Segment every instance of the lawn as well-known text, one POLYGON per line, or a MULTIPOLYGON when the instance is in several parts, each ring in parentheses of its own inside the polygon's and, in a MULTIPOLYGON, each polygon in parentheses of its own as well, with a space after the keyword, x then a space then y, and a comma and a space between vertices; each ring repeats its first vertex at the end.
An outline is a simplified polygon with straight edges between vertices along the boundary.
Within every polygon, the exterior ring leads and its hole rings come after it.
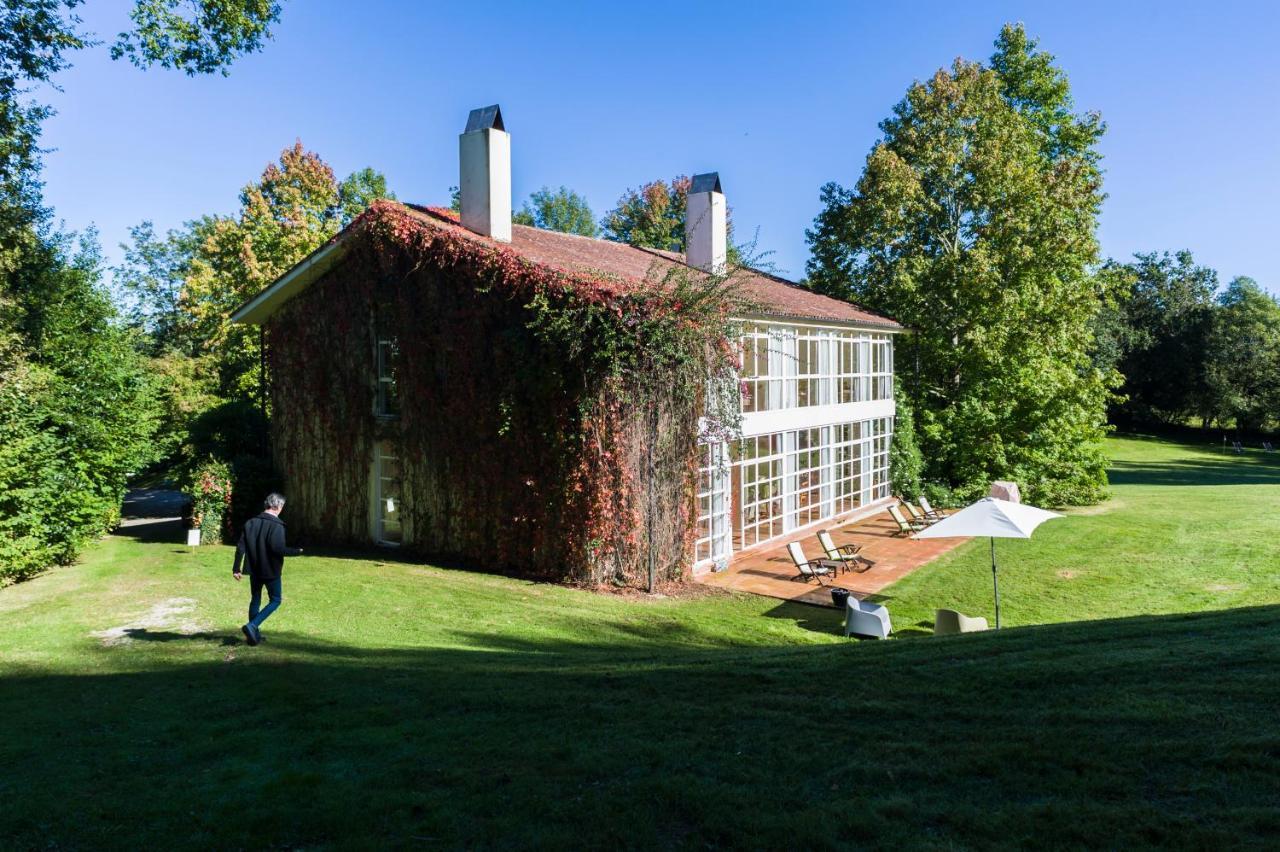
POLYGON ((917 640, 936 605, 985 614, 991 605, 985 544, 970 544, 884 591, 904 638, 881 644, 841 640, 834 610, 719 594, 690 599, 626 599, 365 555, 308 556, 290 562, 284 607, 268 624, 269 644, 249 649, 237 640, 247 589, 229 578, 229 551, 117 535, 92 548, 82 563, 0 591, 0 714, 9 728, 0 743, 0 846, 70 848, 307 847, 676 847, 995 846, 1267 845, 1280 830, 1279 642, 1280 466, 1261 456, 1226 457, 1156 440, 1113 440, 1115 501, 1043 526, 1032 540, 1003 547, 1003 591, 1009 631, 917 640))

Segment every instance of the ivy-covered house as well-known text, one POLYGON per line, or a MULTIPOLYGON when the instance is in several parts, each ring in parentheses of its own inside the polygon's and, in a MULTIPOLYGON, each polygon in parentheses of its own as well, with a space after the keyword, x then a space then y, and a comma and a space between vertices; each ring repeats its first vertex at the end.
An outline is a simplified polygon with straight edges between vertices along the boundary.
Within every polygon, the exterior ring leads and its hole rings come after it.
POLYGON ((317 542, 382 544, 531 576, 634 584, 707 570, 741 552, 875 509, 889 497, 888 451, 893 429, 893 321, 763 272, 727 269, 726 201, 716 174, 695 176, 688 198, 687 256, 517 225, 511 222, 510 141, 497 106, 473 111, 460 141, 460 212, 382 201, 233 314, 233 321, 261 326, 275 460, 287 487, 291 527, 317 542))

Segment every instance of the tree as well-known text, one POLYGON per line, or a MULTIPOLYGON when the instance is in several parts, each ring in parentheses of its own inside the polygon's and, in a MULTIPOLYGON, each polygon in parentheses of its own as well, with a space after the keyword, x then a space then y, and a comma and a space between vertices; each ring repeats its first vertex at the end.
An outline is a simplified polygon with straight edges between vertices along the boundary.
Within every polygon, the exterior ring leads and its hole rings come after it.
POLYGON ((1032 500, 1053 504, 1095 501, 1104 494, 1106 461, 1101 449, 1107 399, 1119 376, 1092 363, 1092 323, 1106 296, 1107 280, 1088 273, 1097 258, 1096 221, 1102 197, 1096 144, 1105 129, 1097 114, 1075 113, 1065 75, 1019 26, 1004 27, 989 66, 959 60, 924 83, 914 83, 881 126, 883 137, 872 149, 855 190, 828 183, 822 190, 823 209, 810 232, 809 285, 821 292, 853 300, 902 321, 912 332, 899 338, 900 379, 912 399, 928 477, 956 488, 961 499, 983 494, 991 479, 1015 479, 1032 500))
POLYGON ((616 207, 607 213, 601 221, 600 226, 606 239, 641 246, 683 253, 685 246, 685 221, 687 196, 692 180, 686 176, 678 176, 669 183, 660 179, 644 185, 637 189, 629 189, 620 197, 616 207))
POLYGON ((1238 429, 1255 433, 1280 419, 1280 327, 1280 306, 1273 297, 1264 292, 1251 277, 1237 277, 1219 294, 1208 341, 1206 360, 1206 379, 1211 403, 1208 409, 1213 419, 1225 423, 1232 420, 1238 429))
POLYGON ((148 354, 158 355, 164 352, 181 350, 188 355, 195 354, 180 336, 183 317, 180 300, 182 288, 189 270, 190 261, 197 247, 197 241, 192 230, 172 231, 158 237, 150 220, 130 229, 131 242, 120 245, 125 253, 123 264, 113 269, 115 295, 124 315, 133 327, 139 330, 148 342, 148 354))
POLYGON ((68 562, 87 539, 111 528, 117 518, 127 478, 155 458, 154 434, 158 415, 155 384, 147 373, 129 332, 115 324, 114 310, 101 283, 101 261, 93 235, 74 236, 53 231, 42 221, 20 263, 6 277, 0 297, 0 466, 0 582, 26 577, 53 562, 68 562))
POLYGON ((369 167, 365 167, 351 174, 338 185, 338 205, 340 213, 340 225, 345 227, 366 210, 371 203, 380 199, 394 199, 395 195, 389 190, 385 175, 369 167))
POLYGON ((1206 349, 1212 325, 1213 295, 1217 287, 1217 272, 1196 265, 1191 252, 1183 250, 1174 254, 1138 253, 1128 265, 1109 261, 1099 274, 1111 277, 1122 289, 1119 301, 1101 312, 1097 321, 1097 351, 1106 351, 1124 377, 1114 415, 1118 420, 1139 423, 1177 423, 1198 412, 1204 417, 1212 406, 1206 378, 1206 349))
MULTIPOLYGON (((82 0, 0 0, 0 583, 28 576, 53 562, 70 560, 85 540, 113 526, 128 477, 157 457, 157 381, 146 371, 133 330, 123 328, 101 281, 101 258, 93 232, 77 236, 57 229, 41 197, 39 135, 52 109, 27 99, 28 86, 54 85, 53 75, 69 66, 69 54, 95 43, 74 13, 82 0)), ((126 55, 140 67, 156 63, 192 74, 221 70, 240 53, 256 49, 279 14, 279 4, 244 0, 205 0, 185 5, 178 0, 137 0, 132 11, 135 28, 121 35, 113 56, 126 55), (181 17, 179 7, 193 9, 193 18, 181 17)), ((146 282, 136 282, 139 293, 149 288, 158 308, 139 308, 136 323, 161 336, 173 325, 172 272, 163 274, 163 246, 149 228, 135 235, 145 251, 133 260, 158 272, 146 282)))
POLYGON ((238 56, 260 50, 264 40, 270 38, 270 25, 278 22, 281 11, 280 3, 268 0, 137 0, 130 15, 134 28, 120 34, 110 52, 113 59, 126 58, 137 67, 146 68, 156 64, 192 75, 219 72, 226 76, 230 63, 238 56), (189 9, 185 16, 179 9, 189 9))
MULTIPOLYGON (((644 185, 637 189, 628 189, 619 199, 616 207, 605 214, 600 223, 604 238, 637 246, 683 253, 686 247, 685 224, 688 194, 692 181, 684 175, 673 178, 669 183, 660 179, 644 185)), ((744 251, 732 243, 733 229, 731 208, 726 214, 726 227, 728 234, 728 261, 736 265, 742 261, 744 251)))
POLYGON ((513 215, 513 223, 595 238, 598 232, 594 216, 585 198, 562 185, 556 190, 545 187, 533 193, 520 210, 513 215))
POLYGON ((247 446, 261 446, 263 428, 258 393, 259 340, 253 330, 230 324, 230 313, 351 222, 376 198, 393 197, 382 174, 366 167, 338 182, 330 166, 298 141, 265 168, 259 180, 243 187, 239 214, 229 217, 207 215, 158 237, 149 222, 133 228, 122 266, 114 270, 118 296, 133 324, 144 332, 153 373, 161 378, 161 416, 156 446, 172 467, 185 468, 214 453, 240 471, 260 460, 244 458, 247 446))

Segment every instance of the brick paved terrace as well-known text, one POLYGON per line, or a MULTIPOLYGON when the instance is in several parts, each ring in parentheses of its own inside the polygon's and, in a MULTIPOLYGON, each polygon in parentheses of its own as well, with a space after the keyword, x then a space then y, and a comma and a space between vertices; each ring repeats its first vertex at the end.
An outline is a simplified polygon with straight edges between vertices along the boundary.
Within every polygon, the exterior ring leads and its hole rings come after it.
POLYGON ((813 560, 825 555, 816 536, 820 526, 781 540, 776 544, 736 555, 725 572, 698 574, 696 581, 709 585, 781 599, 832 606, 829 588, 834 585, 848 589, 859 598, 870 597, 907 574, 968 540, 964 538, 917 540, 895 535, 897 527, 884 509, 870 516, 828 528, 837 547, 849 543, 862 545, 859 553, 877 564, 863 573, 845 572, 836 577, 825 578, 821 588, 816 581, 801 582, 786 547, 790 541, 800 541, 806 556, 813 560))

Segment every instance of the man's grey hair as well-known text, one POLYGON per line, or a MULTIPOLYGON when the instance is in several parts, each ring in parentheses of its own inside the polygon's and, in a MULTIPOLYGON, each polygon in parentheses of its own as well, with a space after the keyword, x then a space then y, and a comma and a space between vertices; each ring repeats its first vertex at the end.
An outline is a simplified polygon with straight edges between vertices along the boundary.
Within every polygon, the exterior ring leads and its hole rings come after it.
POLYGON ((284 507, 286 501, 284 495, 276 492, 272 492, 264 499, 264 509, 280 509, 284 507))

